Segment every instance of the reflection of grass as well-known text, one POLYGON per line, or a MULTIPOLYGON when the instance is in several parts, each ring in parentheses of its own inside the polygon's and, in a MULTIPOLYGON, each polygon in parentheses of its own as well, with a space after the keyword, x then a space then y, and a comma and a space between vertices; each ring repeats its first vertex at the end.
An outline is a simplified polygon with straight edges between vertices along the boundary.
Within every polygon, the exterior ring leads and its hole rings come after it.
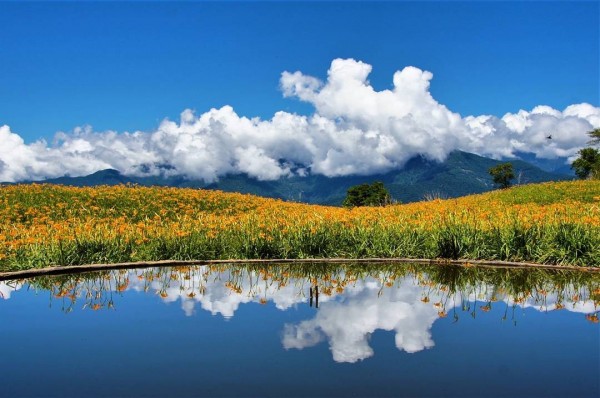
MULTIPOLYGON (((77 300, 84 300, 84 308, 95 310, 113 307, 115 299, 133 283, 132 279, 145 291, 151 290, 165 299, 174 288, 182 299, 200 298, 205 294, 208 284, 224 285, 232 294, 244 295, 260 303, 266 303, 270 295, 287 286, 292 286, 297 297, 305 297, 309 287, 317 286, 321 295, 336 296, 365 279, 375 279, 382 290, 399 286, 400 281, 407 279, 422 288, 421 302, 436 308, 440 317, 447 316, 448 305, 452 304, 454 319, 458 317, 457 307, 474 316, 479 312, 489 312, 496 301, 505 301, 507 317, 509 308, 527 302, 541 307, 548 306, 547 299, 553 297, 553 309, 560 309, 570 305, 590 301, 597 307, 600 303, 600 274, 566 270, 525 269, 465 267, 451 265, 435 266, 416 264, 385 263, 365 264, 356 263, 338 264, 315 263, 311 264, 250 264, 164 267, 132 270, 119 270, 56 276, 37 277, 27 282, 36 289, 50 290, 52 298, 60 300, 63 310, 71 311, 77 300), (463 304, 456 306, 457 298, 463 304)), ((592 322, 597 322, 597 311, 585 317, 592 322)))
POLYGON ((552 264, 600 266, 600 181, 578 181, 525 186, 469 197, 373 208, 348 209, 291 203, 245 195, 186 189, 129 187, 70 188, 42 185, 0 187, 0 270, 14 270, 47 266, 158 260, 165 259, 182 260, 267 258, 382 257, 474 259, 525 261, 552 264))

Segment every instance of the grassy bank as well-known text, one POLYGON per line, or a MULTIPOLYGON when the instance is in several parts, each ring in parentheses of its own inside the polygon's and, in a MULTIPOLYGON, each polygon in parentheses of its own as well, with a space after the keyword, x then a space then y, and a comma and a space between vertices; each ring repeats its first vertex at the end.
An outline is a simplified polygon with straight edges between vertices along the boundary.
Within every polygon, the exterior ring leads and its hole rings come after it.
POLYGON ((600 266, 600 181, 579 181, 530 185, 457 199, 439 200, 378 208, 362 208, 348 209, 292 203, 246 195, 200 190, 168 188, 120 187, 75 188, 45 185, 9 186, 0 188, 0 271, 57 265, 173 259, 177 260, 246 258, 393 257, 505 260, 557 264, 600 266))

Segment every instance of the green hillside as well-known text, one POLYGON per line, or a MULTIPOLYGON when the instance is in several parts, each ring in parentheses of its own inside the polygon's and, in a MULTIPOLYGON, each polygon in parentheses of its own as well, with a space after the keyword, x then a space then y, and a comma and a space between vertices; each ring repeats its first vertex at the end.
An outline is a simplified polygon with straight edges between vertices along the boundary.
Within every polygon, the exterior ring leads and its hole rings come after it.
MULTIPOLYGON (((455 151, 442 163, 429 161, 421 157, 412 158, 403 169, 383 174, 364 176, 334 177, 330 178, 321 175, 297 176, 271 181, 260 181, 242 174, 226 176, 211 184, 186 179, 182 177, 137 177, 125 176, 114 170, 105 170, 83 177, 63 177, 46 181, 52 183, 75 186, 117 185, 130 183, 146 186, 167 186, 214 189, 230 192, 248 193, 266 197, 278 198, 291 201, 319 204, 340 205, 344 198, 349 187, 359 184, 382 181, 390 192, 393 199, 405 203, 419 201, 426 197, 450 198, 489 191, 495 188, 488 172, 489 168, 502 162, 465 152, 455 151)), ((539 182, 567 180, 573 178, 566 175, 551 173, 525 162, 517 160, 511 162, 519 179, 516 183, 525 184, 539 182)))

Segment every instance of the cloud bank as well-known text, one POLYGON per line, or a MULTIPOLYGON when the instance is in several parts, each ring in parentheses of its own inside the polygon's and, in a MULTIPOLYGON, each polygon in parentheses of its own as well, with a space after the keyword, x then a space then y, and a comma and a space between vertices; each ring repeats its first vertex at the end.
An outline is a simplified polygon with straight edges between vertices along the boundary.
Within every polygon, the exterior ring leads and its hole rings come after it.
POLYGON ((0 181, 38 180, 66 175, 78 176, 109 168, 116 169, 127 175, 178 175, 211 182, 227 174, 245 173, 260 180, 272 180, 291 175, 319 174, 327 176, 366 175, 385 172, 402 167, 410 158, 420 154, 428 159, 442 161, 452 150, 461 150, 496 158, 514 157, 521 152, 532 153, 542 159, 573 158, 588 140, 587 131, 600 127, 600 108, 586 103, 571 105, 561 111, 547 106, 538 106, 531 110, 508 113, 500 118, 488 115, 462 117, 434 99, 429 90, 432 73, 410 66, 394 73, 392 89, 376 91, 368 81, 372 66, 352 59, 335 59, 331 64, 326 82, 299 72, 282 72, 280 86, 284 96, 303 101, 313 105, 315 112, 308 116, 279 111, 269 120, 239 116, 230 105, 198 115, 188 108, 182 112, 179 122, 164 120, 156 130, 147 132, 119 133, 113 131, 97 132, 90 127, 79 127, 68 133, 58 132, 51 144, 43 140, 27 145, 8 125, 0 126, 0 181))

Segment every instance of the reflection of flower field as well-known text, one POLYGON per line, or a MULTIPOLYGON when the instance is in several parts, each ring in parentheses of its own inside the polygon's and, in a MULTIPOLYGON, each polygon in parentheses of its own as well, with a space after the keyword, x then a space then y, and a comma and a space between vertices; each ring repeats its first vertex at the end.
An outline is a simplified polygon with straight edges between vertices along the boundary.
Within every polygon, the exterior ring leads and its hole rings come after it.
POLYGON ((380 208, 362 208, 348 209, 291 203, 246 195, 187 189, 130 187, 69 188, 45 185, 5 186, 0 189, 0 270, 10 270, 58 264, 73 264, 170 259, 357 257, 454 258, 527 261, 552 264, 600 265, 600 181, 579 181, 525 186, 457 199, 441 200, 380 208))
POLYGON ((282 311, 301 303, 319 306, 313 318, 284 326, 282 334, 282 343, 285 349, 303 349, 327 340, 335 361, 354 362, 374 355, 367 337, 378 329, 394 331, 396 348, 412 354, 435 345, 430 329, 437 318, 447 318, 455 322, 472 318, 495 316, 515 324, 520 320, 517 309, 530 307, 545 312, 561 310, 582 313, 581 319, 597 324, 600 301, 600 274, 569 271, 469 268, 450 265, 427 266, 406 264, 331 265, 315 264, 273 264, 268 266, 257 264, 213 265, 107 271, 94 273, 35 278, 31 280, 0 283, 0 290, 8 300, 11 293, 29 284, 34 290, 49 290, 53 306, 60 306, 66 313, 78 309, 97 311, 118 308, 128 291, 143 291, 158 297, 165 302, 179 301, 186 315, 192 315, 198 306, 212 313, 232 318, 240 305, 247 303, 263 304, 272 303, 282 311))
POLYGON ((309 290, 317 290, 322 304, 366 284, 378 290, 378 296, 404 282, 419 288, 419 302, 435 309, 438 317, 458 317, 457 308, 473 317, 479 312, 488 312, 497 301, 512 306, 532 306, 546 311, 566 309, 595 314, 600 304, 600 274, 565 270, 553 270, 465 267, 450 265, 438 265, 434 266, 386 263, 337 265, 315 263, 311 264, 269 264, 201 265, 107 271, 59 276, 38 277, 28 280, 2 282, 2 290, 9 298, 11 290, 19 290, 25 282, 36 289, 48 290, 53 298, 62 302, 66 310, 71 311, 75 304, 94 310, 113 308, 120 293, 131 290, 155 293, 165 301, 192 300, 201 303, 214 314, 221 313, 225 316, 232 316, 234 309, 222 300, 237 305, 244 302, 266 303, 273 300, 279 309, 283 309, 300 302, 309 301, 309 290), (216 301, 204 302, 207 297, 216 301))

